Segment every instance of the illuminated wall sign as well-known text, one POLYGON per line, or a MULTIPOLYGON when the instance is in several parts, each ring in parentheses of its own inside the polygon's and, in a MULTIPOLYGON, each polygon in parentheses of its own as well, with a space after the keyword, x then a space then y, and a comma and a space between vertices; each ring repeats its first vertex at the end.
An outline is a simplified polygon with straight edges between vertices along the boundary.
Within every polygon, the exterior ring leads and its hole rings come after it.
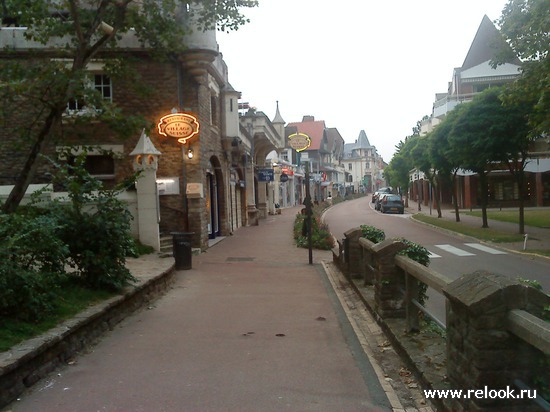
POLYGON ((178 142, 184 144, 191 138, 199 133, 199 122, 194 116, 184 113, 174 113, 162 117, 158 124, 158 130, 159 134, 169 137, 177 138, 178 142))
POLYGON ((298 152, 302 151, 308 148, 311 144, 311 140, 309 136, 303 133, 295 133, 293 134, 288 136, 289 142, 290 147, 298 152))

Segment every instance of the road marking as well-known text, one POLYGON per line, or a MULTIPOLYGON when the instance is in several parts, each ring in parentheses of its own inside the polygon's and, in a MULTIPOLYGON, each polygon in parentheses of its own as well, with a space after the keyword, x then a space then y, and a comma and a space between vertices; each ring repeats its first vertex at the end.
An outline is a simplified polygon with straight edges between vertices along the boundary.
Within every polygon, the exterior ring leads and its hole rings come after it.
POLYGON ((478 250, 483 251, 490 254, 496 255, 503 254, 507 254, 506 252, 499 250, 494 249, 480 244, 474 243, 465 243, 465 245, 478 250))
POLYGON ((441 256, 434 253, 428 250, 429 254, 429 257, 430 259, 435 258, 440 258, 441 256))
POLYGON ((441 245, 433 245, 452 254, 459 256, 475 256, 475 254, 471 253, 448 244, 445 244, 441 245))

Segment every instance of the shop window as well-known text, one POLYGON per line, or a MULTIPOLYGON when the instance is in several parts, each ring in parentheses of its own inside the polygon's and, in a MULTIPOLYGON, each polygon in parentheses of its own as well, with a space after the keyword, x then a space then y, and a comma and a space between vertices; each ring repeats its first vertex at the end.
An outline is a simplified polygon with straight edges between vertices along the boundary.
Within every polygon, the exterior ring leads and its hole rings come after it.
POLYGON ((517 182, 511 181, 502 181, 494 184, 494 199, 499 201, 518 200, 519 198, 519 190, 517 182))

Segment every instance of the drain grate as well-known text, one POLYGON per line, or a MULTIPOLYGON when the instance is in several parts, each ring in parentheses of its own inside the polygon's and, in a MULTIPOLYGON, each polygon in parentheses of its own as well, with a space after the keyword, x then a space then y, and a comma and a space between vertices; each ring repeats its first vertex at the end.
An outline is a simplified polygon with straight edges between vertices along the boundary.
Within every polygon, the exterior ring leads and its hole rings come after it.
POLYGON ((226 260, 226 261, 231 262, 245 262, 252 261, 255 259, 252 257, 228 257, 226 260))

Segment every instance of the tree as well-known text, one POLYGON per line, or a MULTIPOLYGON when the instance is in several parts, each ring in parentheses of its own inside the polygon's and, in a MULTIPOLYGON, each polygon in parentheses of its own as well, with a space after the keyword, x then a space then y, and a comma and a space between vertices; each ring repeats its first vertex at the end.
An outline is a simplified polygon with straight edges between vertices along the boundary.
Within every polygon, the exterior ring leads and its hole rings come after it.
MULTIPOLYGON (((505 103, 520 102, 525 98, 536 102, 533 110, 528 117, 532 137, 550 133, 550 62, 549 58, 550 38, 550 0, 509 0, 504 9, 498 22, 502 34, 508 41, 513 51, 522 61, 522 75, 507 91, 504 99, 505 103)), ((505 62, 509 56, 501 54, 495 58, 492 63, 494 67, 505 62)))
POLYGON ((405 194, 405 206, 408 207, 409 174, 410 171, 413 167, 409 152, 406 148, 407 142, 411 139, 406 137, 405 142, 401 141, 396 146, 396 151, 389 164, 385 169, 384 172, 385 177, 389 184, 395 187, 400 187, 405 194))
MULTIPOLYGON (((463 168, 477 173, 479 178, 479 191, 482 210, 483 228, 488 227, 487 215, 488 195, 488 182, 487 175, 494 168, 495 163, 502 162, 509 163, 510 143, 513 137, 521 133, 513 123, 522 121, 516 117, 512 117, 512 113, 504 108, 499 97, 502 92, 502 88, 491 88, 474 97, 473 101, 464 105, 454 122, 449 138, 452 151, 463 168)), ((515 146, 511 151, 516 151, 515 146)))
MULTIPOLYGON (((16 24, 27 28, 25 35, 27 40, 55 46, 55 60, 51 55, 21 60, 16 50, 12 52, 13 59, 6 59, 0 71, 0 97, 2 114, 7 120, 14 112, 15 102, 25 101, 32 119, 13 129, 23 144, 19 149, 28 151, 23 167, 16 179, 15 185, 2 209, 7 213, 15 211, 37 171, 37 160, 47 144, 59 138, 61 134, 62 117, 69 101, 82 100, 95 109, 93 120, 106 123, 122 136, 124 131, 132 133, 144 126, 144 120, 131 116, 124 116, 116 107, 100 98, 98 93, 87 86, 86 67, 96 57, 116 56, 117 46, 123 35, 134 34, 146 50, 158 58, 167 58, 184 50, 183 36, 191 30, 191 20, 204 30, 216 27, 221 30, 235 30, 248 21, 239 11, 241 7, 256 7, 257 0, 197 0, 189 9, 187 1, 180 0, 82 0, 42 1, 3 0, 3 21, 12 21, 16 24)), ((111 75, 124 76, 126 68, 120 59, 108 58, 106 64, 106 71, 111 75)), ((77 124, 90 123, 91 116, 81 116, 73 121, 77 124)))
POLYGON ((429 140, 430 142, 428 149, 435 169, 438 170, 437 176, 438 186, 441 187, 445 181, 451 184, 453 196, 453 203, 455 211, 455 218, 456 222, 460 222, 456 177, 461 165, 459 159, 453 153, 450 145, 449 138, 450 133, 454 125, 454 121, 465 106, 459 105, 453 111, 449 112, 442 122, 436 126, 430 134, 429 140))
POLYGON ((525 231, 524 222, 524 205, 527 194, 525 168, 529 160, 529 149, 531 142, 537 138, 530 134, 531 130, 528 121, 529 115, 534 111, 535 102, 529 101, 530 95, 525 96, 519 101, 503 103, 503 99, 505 99, 507 88, 500 91, 496 90, 485 97, 492 100, 494 109, 493 116, 494 123, 493 132, 498 138, 501 148, 501 161, 508 169, 512 175, 518 186, 519 196, 519 233, 523 235, 525 231))
POLYGON ((411 151, 414 164, 420 171, 422 171, 434 189, 434 195, 436 199, 438 218, 442 217, 441 207, 439 199, 440 187, 437 180, 437 176, 439 172, 436 168, 431 154, 430 147, 431 133, 423 136, 419 136, 415 138, 415 144, 411 151))

